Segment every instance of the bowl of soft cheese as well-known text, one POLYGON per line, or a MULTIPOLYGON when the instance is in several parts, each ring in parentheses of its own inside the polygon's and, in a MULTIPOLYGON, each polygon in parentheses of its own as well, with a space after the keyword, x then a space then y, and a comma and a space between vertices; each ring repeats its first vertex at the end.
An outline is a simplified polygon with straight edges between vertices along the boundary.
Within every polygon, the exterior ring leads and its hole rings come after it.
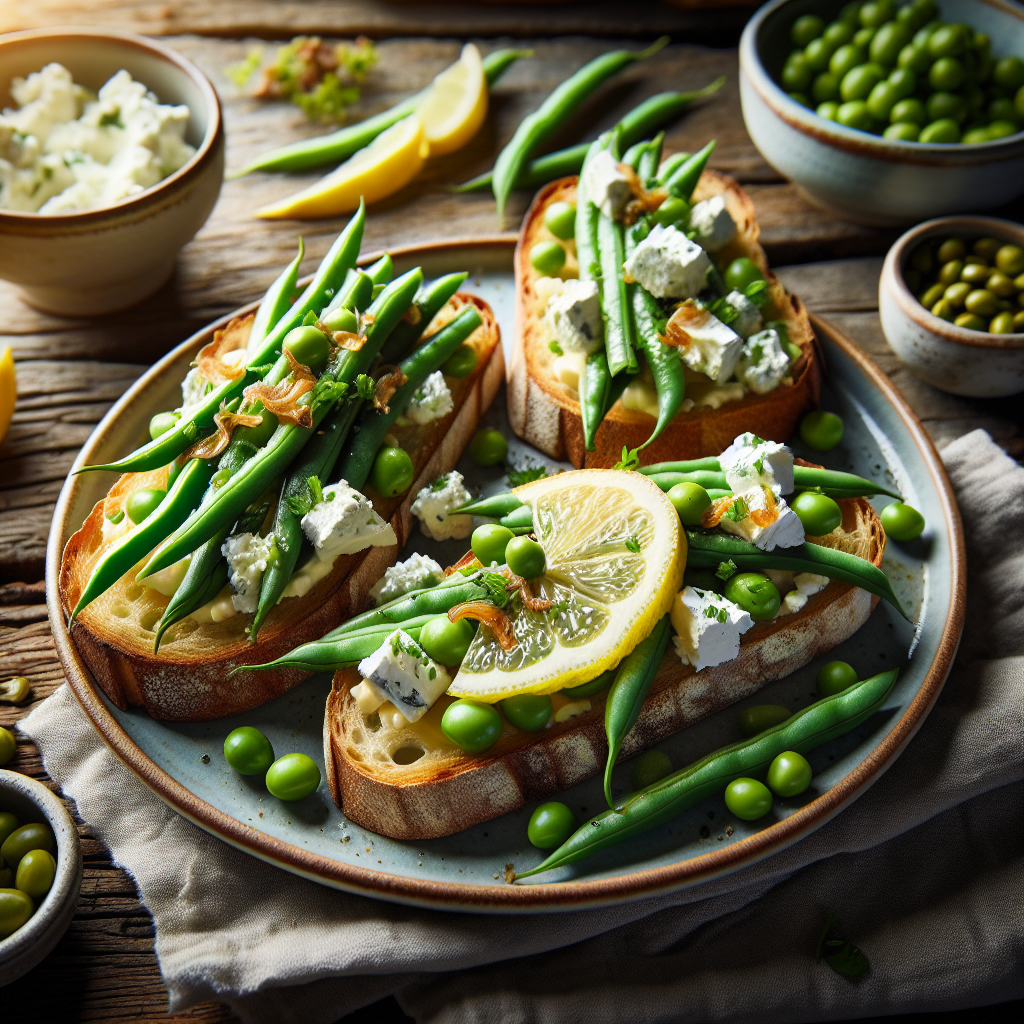
POLYGON ((69 316, 95 315, 130 307, 159 289, 173 273, 178 252, 205 223, 217 199, 223 179, 224 135, 220 105, 214 88, 200 70, 173 50, 138 36, 85 29, 26 31, 0 37, 0 276, 18 286, 24 299, 39 310, 69 316))

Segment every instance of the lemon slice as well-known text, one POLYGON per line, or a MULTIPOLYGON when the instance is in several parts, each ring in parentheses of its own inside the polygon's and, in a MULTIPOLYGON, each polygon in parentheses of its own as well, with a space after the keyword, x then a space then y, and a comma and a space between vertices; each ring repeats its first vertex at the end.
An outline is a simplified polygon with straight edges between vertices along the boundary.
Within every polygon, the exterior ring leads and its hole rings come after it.
POLYGON ((414 114, 399 121, 383 132, 371 143, 314 185, 277 203, 257 211, 257 216, 269 219, 291 218, 310 219, 338 215, 356 210, 362 196, 369 205, 401 189, 420 171, 429 152, 429 146, 419 114, 414 114))
POLYGON ((424 125, 424 130, 430 149, 430 157, 453 152, 466 144, 479 129, 485 118, 488 106, 488 90, 480 53, 474 44, 466 44, 459 60, 435 78, 423 102, 417 111, 424 125))
POLYGON ((535 613, 527 611, 518 595, 507 608, 517 642, 511 650, 503 652, 489 628, 481 625, 447 693, 491 703, 519 693, 545 694, 587 682, 617 663, 651 632, 657 622, 669 611, 675 593, 680 589, 687 547, 678 515, 667 495, 645 475, 612 470, 579 470, 532 482, 514 491, 534 512, 534 535, 546 553, 546 574, 533 582, 533 595, 553 601, 552 610, 535 613))
POLYGON ((11 349, 8 345, 0 355, 0 442, 4 438, 11 422, 16 402, 16 383, 15 366, 11 349))

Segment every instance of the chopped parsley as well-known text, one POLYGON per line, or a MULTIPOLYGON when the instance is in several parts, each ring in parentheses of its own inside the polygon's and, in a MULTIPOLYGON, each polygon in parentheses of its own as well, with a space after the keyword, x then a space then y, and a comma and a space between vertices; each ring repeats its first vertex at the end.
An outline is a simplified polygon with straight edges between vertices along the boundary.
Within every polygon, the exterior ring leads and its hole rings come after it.
POLYGON ((506 579, 502 575, 485 571, 481 573, 479 582, 488 593, 489 599, 500 608, 504 608, 509 603, 509 595, 506 589, 506 579))
POLYGON ((760 280, 750 283, 744 290, 745 296, 755 305, 760 307, 766 304, 769 298, 768 286, 766 281, 760 280))
POLYGON ((448 481, 447 475, 442 475, 435 478, 429 485, 431 492, 438 493, 446 488, 448 481))
POLYGON ((306 314, 302 321, 302 326, 315 326, 319 319, 319 315, 314 311, 310 309, 306 314))
POLYGON ((722 323, 727 324, 731 323, 737 320, 739 316, 739 312, 723 298, 717 300, 710 306, 710 310, 722 323))
POLYGON ((748 508, 743 498, 739 497, 731 504, 725 514, 726 517, 735 522, 739 522, 747 518, 749 513, 748 508))
POLYGON ((307 478, 301 491, 285 499, 292 512, 298 517, 302 517, 309 513, 315 506, 324 500, 324 496, 321 481, 314 475, 307 478))
POLYGON ((710 605, 704 609, 704 616, 711 619, 716 620, 720 623, 726 622, 728 618, 728 613, 727 609, 710 605))
POLYGON ((557 356, 564 355, 563 350, 559 344, 556 340, 551 340, 548 346, 550 351, 557 356))
POLYGON ((855 981, 865 974, 870 968, 869 960, 862 951, 841 934, 841 925, 835 914, 828 911, 825 924, 818 943, 817 958, 823 961, 836 973, 855 981))
POLYGON ((124 125, 121 119, 120 110, 104 112, 101 116, 98 123, 100 127, 115 127, 123 129, 124 125))
POLYGON ((626 446, 623 446, 621 459, 612 468, 616 470, 629 471, 635 471, 639 469, 640 464, 639 449, 628 450, 626 446))
POLYGON ((627 549, 634 553, 639 553, 641 549, 641 545, 635 534, 625 541, 625 545, 627 549))
POLYGON ((375 395, 376 383, 373 377, 366 374, 359 374, 356 380, 356 386, 358 397, 364 400, 372 401, 375 395))
POLYGON ((505 469, 510 487, 515 488, 536 480, 546 478, 549 474, 547 468, 541 465, 516 468, 507 463, 505 469))
POLYGON ((723 580, 727 580, 737 572, 739 567, 730 559, 726 561, 720 562, 715 573, 717 577, 723 580))

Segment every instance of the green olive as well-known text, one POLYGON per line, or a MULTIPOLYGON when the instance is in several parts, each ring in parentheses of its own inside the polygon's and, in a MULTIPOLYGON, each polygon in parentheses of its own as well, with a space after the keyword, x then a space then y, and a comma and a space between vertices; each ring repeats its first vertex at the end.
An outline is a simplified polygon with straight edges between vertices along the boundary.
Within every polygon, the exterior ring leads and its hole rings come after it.
POLYGON ((332 332, 338 332, 357 333, 359 324, 355 312, 345 307, 339 307, 329 313, 326 317, 321 320, 322 325, 332 332))
POLYGON ((834 49, 849 42, 853 37, 856 30, 850 22, 841 20, 837 20, 828 25, 823 32, 822 39, 828 42, 834 49))
POLYGON ((3 889, 12 887, 14 882, 14 873, 12 869, 7 867, 0 867, 0 889, 3 889))
POLYGON ((573 701, 590 697, 600 693, 607 689, 615 679, 616 669, 608 669, 593 679, 574 687, 566 687, 562 692, 573 701))
POLYGON ((673 765, 667 754, 660 750, 650 750, 640 755, 636 760, 631 770, 630 781, 633 790, 640 790, 657 782, 671 774, 673 765))
POLYGON ((945 118, 944 119, 934 120, 922 129, 919 141, 928 144, 956 144, 960 138, 960 132, 956 120, 945 118))
POLYGON ((764 817, 772 809, 772 794, 763 783, 751 778, 738 778, 729 783, 725 791, 724 799, 729 811, 742 820, 751 821, 764 817))
POLYGON ((375 457, 370 476, 370 483, 379 494, 386 497, 394 497, 407 491, 414 481, 415 471, 412 459, 408 452, 399 447, 380 448, 375 457))
POLYGON ((658 208, 654 213, 652 218, 655 223, 665 226, 687 223, 690 215, 690 204, 685 200, 671 195, 658 208))
POLYGON ((837 18, 841 21, 849 24, 854 27, 850 31, 856 31, 860 26, 860 11, 863 6, 863 0, 850 0, 841 8, 837 18))
POLYGON ((794 46, 802 48, 821 36, 824 30, 824 21, 819 15, 809 14, 797 18, 791 27, 790 34, 791 41, 794 46))
POLYGON ((547 240, 536 243, 530 250, 530 261, 534 268, 541 274, 550 275, 557 273, 564 265, 566 257, 565 249, 557 241, 547 240))
POLYGON ((872 89, 867 98, 867 107, 869 112, 876 121, 887 122, 892 110, 899 98, 895 89, 888 81, 880 81, 872 89))
POLYGON ((937 91, 952 92, 960 87, 964 80, 965 72, 963 64, 956 57, 944 57, 935 61, 928 73, 928 81, 930 86, 937 91))
POLYGON ((1008 137, 1017 133, 1019 129, 1015 123, 1008 121, 995 121, 990 124, 986 131, 989 140, 1008 137))
POLYGON ((730 290, 737 290, 743 292, 751 284, 765 280, 764 275, 756 264, 749 257, 738 257, 730 262, 723 275, 726 287, 730 290))
POLYGON ((892 21, 880 26, 871 40, 869 47, 869 54, 872 61, 887 66, 895 66, 902 48, 910 42, 912 34, 910 28, 896 21, 892 21))
POLYGON ((911 70, 916 74, 924 74, 930 68, 931 60, 926 48, 918 46, 912 42, 901 49, 897 59, 897 66, 904 69, 911 70))
POLYGON ((938 281, 944 285, 949 285, 960 279, 960 277, 965 265, 962 259, 958 258, 943 263, 938 274, 938 281))
POLYGON ((812 96, 819 105, 824 102, 834 101, 838 98, 840 91, 840 84, 837 78, 829 72, 823 72, 817 76, 812 86, 812 96))
POLYGON ((983 319, 975 314, 966 312, 957 316, 954 321, 954 325, 967 329, 979 331, 988 331, 988 323, 983 319))
POLYGON ((755 572, 747 572, 734 575, 725 583, 724 596, 749 614, 754 621, 767 621, 772 619, 780 609, 781 600, 778 590, 768 577, 755 572))
POLYGON ((842 440, 844 432, 844 425, 842 419, 834 413, 818 410, 807 414, 801 421, 800 430, 800 435, 802 439, 808 446, 817 451, 829 451, 835 448, 842 440))
POLYGON ((959 238, 951 237, 942 242, 937 251, 936 256, 941 265, 953 260, 963 260, 967 253, 966 247, 963 241, 959 238))
POLYGON ((880 517, 886 535, 899 542, 910 541, 920 536, 925 527, 925 520, 919 511, 904 503, 897 501, 887 506, 882 512, 880 517))
POLYGON ((1014 333, 1024 333, 1024 310, 1021 310, 1013 315, 1013 321, 1014 333))
POLYGON ((155 441, 158 437, 172 429, 176 426, 180 418, 180 414, 176 412, 161 412, 154 415, 150 421, 149 428, 150 438, 155 441))
POLYGON ((843 100, 847 102, 866 99, 876 84, 885 80, 885 71, 881 66, 871 63, 866 63, 850 70, 842 79, 840 85, 840 93, 843 100))
POLYGON ((796 102, 803 106, 810 108, 813 106, 812 101, 809 95, 802 92, 794 91, 787 94, 787 95, 796 102))
POLYGON ((5 811, 0 811, 0 847, 8 836, 19 827, 21 823, 17 817, 13 812, 5 811))
POLYGON ((315 761, 304 753, 289 753, 276 760, 268 770, 266 776, 266 785, 269 792, 278 799, 285 801, 299 800, 311 794, 319 787, 321 780, 321 772, 315 761))
POLYGON ((910 69, 895 68, 889 75, 887 80, 896 93, 897 100, 902 100, 912 96, 917 86, 917 75, 910 69))
POLYGON ((447 707, 442 718, 441 728, 446 737, 457 746, 468 753, 477 754, 483 753, 495 744, 501 735, 503 725, 500 713, 491 705, 460 698, 447 707))
POLYGON ((984 285, 991 273, 991 269, 987 265, 980 263, 972 263, 968 262, 964 267, 960 275, 961 281, 973 285, 984 285))
POLYGON ((544 215, 544 226, 559 239, 566 240, 573 238, 575 233, 576 204, 563 201, 559 201, 548 206, 544 215))
POLYGON ((818 692, 824 698, 844 691, 859 680, 856 671, 850 664, 840 660, 834 660, 825 664, 819 671, 816 678, 818 692))
POLYGON ((792 751, 785 751, 776 756, 769 768, 767 776, 768 785, 774 793, 782 797, 793 797, 805 791, 811 783, 813 775, 810 764, 802 754, 792 751))
POLYGON ((827 101, 818 105, 815 112, 820 116, 831 121, 838 121, 839 104, 833 101, 827 101))
MULTIPOLYGON (((958 125, 966 118, 968 112, 966 102, 962 96, 948 92, 934 92, 928 98, 925 104, 929 120, 933 122, 941 120, 951 120, 958 125)), ((959 128, 956 136, 959 137, 959 128)))
POLYGON ((804 50, 805 62, 816 72, 826 72, 832 55, 837 46, 824 38, 819 38, 810 42, 804 50))
POLYGON ((899 100, 893 107, 890 113, 890 120, 894 123, 913 123, 920 126, 927 122, 927 113, 923 103, 919 99, 913 98, 899 100))
POLYGON ((51 853, 55 852, 56 844, 52 831, 48 825, 36 822, 23 825, 11 832, 0 847, 0 858, 8 866, 16 868, 24 854, 33 849, 43 849, 51 853))
POLYGON ((738 717, 738 727, 741 734, 745 737, 752 737, 789 719, 793 714, 786 708, 779 705, 758 705, 743 710, 738 717))
POLYGON ((440 664, 447 665, 457 665, 463 660, 474 637, 474 625, 471 619, 460 619, 453 623, 445 613, 430 619, 423 625, 420 633, 419 642, 424 652, 440 664))
POLYGON ((501 710, 507 720, 515 727, 525 732, 536 732, 544 729, 552 716, 552 701, 549 695, 521 694, 501 700, 501 710))
POLYGON ((506 548, 515 535, 511 530, 499 524, 484 524, 474 530, 471 539, 471 547, 474 554, 485 567, 491 566, 493 562, 504 566, 506 548))
POLYGON ((957 56, 963 52, 965 45, 964 35, 959 25, 942 25, 935 29, 928 38, 928 51, 932 58, 937 59, 944 57, 957 56))
POLYGON ((473 462, 479 467, 489 467, 505 461, 508 453, 508 443, 504 435, 497 429, 490 427, 484 427, 476 431, 469 444, 469 455, 473 462))
POLYGON ((829 63, 829 71, 841 80, 849 71, 865 62, 865 53, 861 48, 851 43, 847 43, 839 47, 832 56, 829 63))
POLYGON ((787 92, 801 92, 807 89, 811 83, 814 71, 808 64, 802 52, 796 51, 789 55, 783 67, 781 75, 782 83, 787 92))
POLYGON ((34 912, 34 906, 32 900, 26 893, 14 888, 0 888, 0 939, 4 939, 18 930, 29 920, 34 912))
POLYGON ((956 310, 950 302, 943 297, 931 307, 930 312, 935 316, 951 322, 955 318, 956 310))
POLYGON ((168 493, 164 490, 153 488, 142 488, 132 492, 126 501, 125 510, 130 520, 135 524, 139 524, 149 517, 157 508, 168 493))
POLYGON ((998 249, 995 255, 995 263, 999 270, 1004 274, 1012 278, 1024 273, 1024 248, 1014 244, 1005 244, 998 249))
POLYGON ((827 495, 806 491, 796 496, 791 503, 791 507, 801 521, 807 534, 811 536, 824 536, 835 530, 842 523, 842 512, 836 501, 827 495))
POLYGON ((886 126, 882 136, 891 141, 917 142, 920 134, 920 129, 918 125, 910 122, 897 122, 886 126))
POLYGON ((875 35, 877 30, 873 28, 864 28, 855 33, 852 42, 866 52, 869 48, 871 42, 875 35))
POLYGON ((967 296, 971 290, 971 285, 965 281, 961 281, 948 286, 943 293, 943 297, 956 308, 962 307, 967 296))
POLYGON ((873 121, 866 104, 862 99, 842 103, 837 113, 837 122, 847 127, 864 131, 870 131, 873 121))
POLYGON ((976 127, 965 131, 961 139, 961 143, 967 145, 975 145, 984 143, 990 140, 987 127, 976 127))
POLYGON ((673 486, 668 493, 668 497, 677 511, 684 525, 694 527, 699 526, 704 512, 711 506, 711 499, 704 487, 692 482, 681 482, 673 486))
POLYGON ((930 309, 930 308, 943 297, 946 288, 940 283, 931 286, 921 297, 921 304, 930 309))
POLYGON ((972 290, 965 299, 966 310, 983 317, 991 317, 998 311, 999 307, 997 297, 985 288, 972 290))
POLYGON ((508 542, 505 553, 507 566, 515 574, 528 581, 543 575, 546 567, 546 556, 541 545, 527 536, 518 536, 508 542))
POLYGON ((1024 120, 1024 84, 1018 90, 1015 96, 1014 101, 1018 116, 1020 119, 1024 120))
POLYGON ((477 364, 477 355, 473 346, 463 343, 441 367, 442 373, 446 376, 461 378, 469 375, 475 368, 477 364))
POLYGON ((16 741, 12 732, 4 727, 0 726, 0 766, 6 764, 13 758, 16 748, 16 741))
POLYGON ((530 817, 527 833, 531 844, 541 849, 554 849, 566 841, 576 828, 575 817, 568 806, 561 802, 553 801, 540 805, 530 817))
POLYGON ((987 278, 986 288, 998 297, 1004 299, 1010 298, 1015 295, 1016 291, 1013 280, 1005 274, 999 271, 995 271, 987 278))
POLYGON ((1017 114, 1014 102, 1008 97, 997 97, 988 106, 987 114, 989 122, 996 121, 1008 121, 1015 124, 1017 118, 1017 114))
POLYGON ((1000 240, 993 237, 982 237, 975 241, 972 247, 973 254, 987 263, 990 263, 994 261, 1003 244, 1000 240))
POLYGON ((223 747, 224 756, 229 766, 242 775, 265 775, 275 760, 275 756, 272 745, 265 735, 254 727, 244 726, 232 730, 225 739, 223 747))
POLYGON ((1024 60, 1016 56, 1006 56, 997 61, 993 70, 993 79, 999 85, 1012 91, 1016 90, 1024 86, 1024 60))
POLYGON ((19 704, 26 700, 31 694, 31 686, 29 680, 23 676, 16 676, 0 684, 0 701, 13 704, 19 704))
POLYGON ((325 368, 330 357, 331 347, 327 336, 315 326, 300 326, 293 329, 285 336, 282 347, 284 351, 289 352, 297 362, 307 367, 314 373, 319 373, 325 368))
POLYGON ((1015 328, 1014 323, 1014 314, 1008 311, 1005 311, 998 314, 993 318, 988 326, 988 333, 993 334, 1009 334, 1014 333, 1015 328))
POLYGON ((18 864, 16 874, 16 888, 26 893, 35 900, 41 900, 52 887, 56 871, 56 863, 51 853, 42 849, 35 849, 28 852, 23 856, 18 864))

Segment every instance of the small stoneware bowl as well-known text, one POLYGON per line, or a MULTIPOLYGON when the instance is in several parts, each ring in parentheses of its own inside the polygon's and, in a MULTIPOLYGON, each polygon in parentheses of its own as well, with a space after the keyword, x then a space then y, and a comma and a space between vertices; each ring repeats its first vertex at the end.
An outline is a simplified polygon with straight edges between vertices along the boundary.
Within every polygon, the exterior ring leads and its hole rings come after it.
POLYGON ((922 224, 903 234, 888 251, 879 282, 879 309, 883 331, 889 344, 906 366, 918 377, 945 391, 972 397, 1001 397, 1024 391, 1024 333, 996 335, 959 327, 934 315, 920 303, 907 286, 904 271, 914 250, 928 238, 956 236, 963 238, 993 237, 1024 247, 1024 226, 1002 219, 974 216, 960 216, 936 219, 922 224))
POLYGON ((24 974, 41 961, 54 947, 66 931, 75 913, 83 871, 82 853, 77 828, 60 799, 44 786, 23 774, 0 769, 0 810, 12 811, 23 824, 46 821, 52 829, 57 843, 55 879, 51 888, 27 923, 0 942, 0 986, 6 985, 24 974))
MULTIPOLYGON (((910 224, 935 216, 997 207, 1024 193, 1024 132, 978 145, 930 144, 892 141, 829 121, 790 98, 776 81, 791 47, 789 29, 798 16, 814 13, 830 21, 843 5, 842 0, 775 0, 758 10, 745 27, 740 43, 740 85, 743 116, 751 138, 767 162, 798 185, 814 201, 859 222, 884 225, 910 224)), ((993 56, 1024 55, 1024 5, 1003 0, 937 0, 943 22, 966 23, 991 37, 993 56)))
POLYGON ((13 77, 23 77, 53 61, 67 66, 75 81, 95 91, 122 68, 155 93, 161 103, 186 104, 191 114, 185 140, 197 150, 185 165, 149 189, 113 205, 88 211, 51 215, 0 210, 0 276, 20 286, 24 299, 43 311, 72 316, 101 314, 131 306, 156 291, 171 275, 178 251, 193 237, 211 213, 223 182, 224 136, 219 100, 213 86, 197 67, 168 48, 137 36, 86 29, 70 29, 61 31, 35 30, 0 35, 0 107, 13 105, 9 90, 13 77))

